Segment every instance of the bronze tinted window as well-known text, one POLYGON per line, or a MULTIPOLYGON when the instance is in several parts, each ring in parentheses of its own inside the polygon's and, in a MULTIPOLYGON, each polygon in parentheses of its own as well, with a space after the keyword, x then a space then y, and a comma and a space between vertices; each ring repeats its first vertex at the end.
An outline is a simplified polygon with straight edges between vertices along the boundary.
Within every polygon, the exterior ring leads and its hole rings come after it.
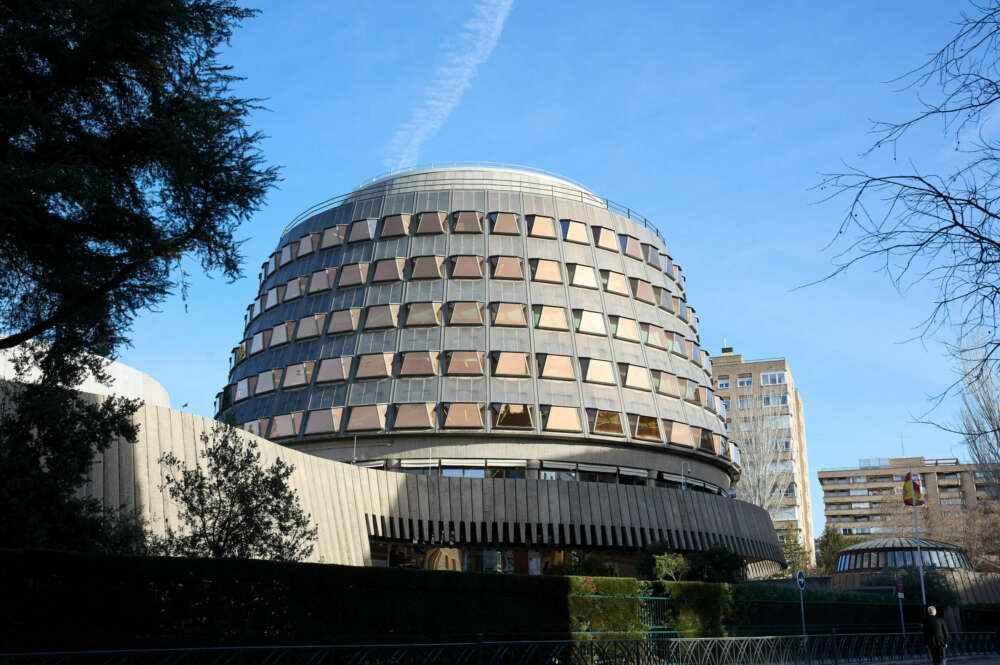
POLYGON ((283 266, 291 262, 295 258, 297 250, 297 243, 295 244, 290 244, 285 246, 281 249, 278 262, 279 266, 283 266))
POLYGON ((296 324, 295 322, 285 322, 272 328, 272 334, 270 342, 270 347, 276 347, 289 341, 296 324))
POLYGON ((601 270, 601 280, 605 291, 618 294, 625 295, 629 294, 628 286, 626 280, 625 275, 614 271, 606 270, 601 270))
POLYGON ((377 329, 395 327, 398 325, 398 316, 401 305, 376 305, 368 308, 365 323, 365 329, 377 329))
POLYGON ((536 328, 559 330, 569 330, 566 312, 565 308, 545 305, 535 305, 533 308, 533 323, 536 328))
POLYGON ((641 390, 650 390, 650 383, 646 368, 625 363, 618 363, 621 386, 641 390))
POLYGON ((616 384, 612 363, 608 361, 588 358, 580 358, 581 369, 582 373, 582 380, 586 382, 612 385, 616 384))
POLYGON ((547 238, 558 238, 554 219, 550 217, 538 215, 528 215, 529 225, 529 235, 534 237, 547 238))
POLYGON ((553 260, 533 259, 529 261, 532 278, 535 281, 554 283, 562 283, 562 276, 559 262, 553 260))
POLYGON ((591 266, 568 263, 567 270, 569 281, 569 285, 585 288, 597 289, 598 285, 594 270, 591 266))
POLYGON ((629 414, 630 431, 633 437, 640 439, 662 441, 658 420, 657 417, 634 414, 629 414))
POLYGON ((268 347, 272 334, 272 329, 268 329, 257 333, 252 337, 249 352, 250 356, 263 351, 268 347))
POLYGON ((611 327, 612 335, 617 338, 632 341, 639 341, 640 337, 638 327, 634 319, 618 316, 609 317, 611 327))
POLYGON ((534 407, 530 404, 492 404, 493 422, 493 427, 500 429, 532 429, 534 426, 534 407))
POLYGON ((272 392, 280 383, 283 372, 282 368, 261 372, 257 377, 257 383, 253 394, 257 395, 272 392))
POLYGON ((680 390, 677 377, 669 372, 659 371, 655 373, 658 377, 656 389, 659 393, 675 397, 680 397, 680 390))
POLYGON ((490 214, 492 226, 491 231, 494 234, 516 235, 520 233, 519 227, 518 214, 507 212, 495 212, 490 214))
POLYGON ((433 302, 414 302, 407 305, 406 326, 410 327, 415 326, 428 326, 439 325, 441 322, 441 303, 433 302))
POLYGON ((320 236, 317 232, 303 236, 299 241, 298 252, 297 256, 300 257, 310 254, 317 249, 320 236))
POLYGON ((484 408, 482 404, 474 403, 448 403, 442 405, 444 427, 448 429, 457 428, 473 428, 478 429, 484 426, 483 412, 484 408))
POLYGON ((339 432, 341 425, 343 412, 343 408, 336 407, 308 411, 304 435, 327 433, 332 433, 339 432))
POLYGON ((652 304, 656 303, 654 294, 650 283, 646 281, 635 278, 629 278, 629 282, 631 287, 633 297, 638 300, 652 304))
POLYGON ((255 393, 257 378, 256 376, 239 380, 235 385, 235 389, 233 397, 233 402, 238 402, 247 399, 255 393))
POLYGON ((435 234, 444 232, 444 226, 445 212, 432 211, 430 212, 422 212, 418 214, 418 219, 417 223, 416 234, 435 234))
POLYGON ((580 333, 598 335, 602 335, 606 334, 603 315, 599 312, 595 312, 584 310, 573 310, 574 324, 575 330, 580 333))
POLYGON ((311 273, 308 290, 310 294, 329 290, 332 286, 336 278, 337 268, 328 268, 311 273))
POLYGON ((646 263, 662 271, 664 263, 658 249, 652 245, 643 243, 641 246, 641 254, 646 263))
POLYGON ((596 434, 616 436, 624 436, 624 431, 622 427, 621 414, 617 412, 595 409, 587 409, 588 419, 591 434, 596 434))
POLYGON ((268 429, 270 419, 265 418, 251 421, 243 424, 242 428, 246 431, 258 436, 262 436, 268 429))
POLYGON ((402 353, 402 359, 400 367, 400 376, 425 376, 437 374, 438 364, 438 357, 437 352, 425 351, 411 351, 402 353))
POLYGON ((640 326, 640 332, 642 340, 650 346, 662 349, 669 349, 669 343, 665 331, 658 326, 643 322, 640 326))
POLYGON ((453 256, 450 258, 452 278, 479 278, 483 277, 483 268, 484 262, 483 258, 479 256, 466 255, 464 256, 453 256))
POLYGON ((691 427, 685 423, 675 422, 669 423, 670 429, 669 439, 670 443, 687 446, 688 447, 694 447, 694 443, 692 437, 691 427))
POLYGON ((527 353, 511 352, 491 352, 492 376, 523 377, 530 376, 530 370, 527 353))
POLYGON ((369 266, 369 262, 363 262, 345 265, 341 269, 339 288, 363 284, 367 278, 369 266))
POLYGON ((374 239, 377 220, 371 219, 357 220, 352 223, 348 242, 352 243, 374 239))
POLYGON ((372 282, 398 281, 403 279, 403 272, 406 262, 406 258, 382 259, 376 262, 372 282))
POLYGON ((330 320, 328 332, 330 334, 353 331, 357 330, 360 322, 361 308, 353 308, 349 309, 335 311, 330 314, 330 320))
POLYGON ((410 215, 406 214, 396 214, 386 216, 383 221, 383 227, 381 237, 386 238, 404 236, 409 235, 410 219, 410 215))
POLYGON ((538 374, 539 378, 569 380, 575 379, 575 374, 572 356, 548 354, 537 354, 538 370, 538 374))
POLYGON ((700 429, 700 447, 701 449, 714 454, 716 452, 714 439, 711 431, 707 429, 700 429))
POLYGON ((346 234, 347 229, 346 225, 338 225, 326 228, 323 232, 320 248, 324 249, 336 247, 342 244, 346 234))
POLYGON ((396 405, 396 410, 394 426, 395 429, 432 429, 434 426, 434 418, 435 404, 431 402, 425 403, 403 403, 396 405))
POLYGON ((638 239, 628 235, 620 234, 618 238, 621 251, 628 256, 637 259, 642 260, 643 258, 642 248, 638 239))
POLYGON ((435 256, 420 256, 412 258, 413 266, 411 273, 411 279, 437 279, 443 277, 443 257, 435 256))
POLYGON ((286 283, 283 302, 289 302, 302 296, 304 292, 304 288, 308 286, 309 278, 304 276, 302 277, 297 277, 290 280, 286 283))
POLYGON ((321 333, 324 325, 326 314, 316 314, 300 319, 296 335, 297 340, 305 339, 317 336, 321 333))
POLYGON ((265 295, 265 300, 264 309, 267 310, 277 306, 281 302, 285 289, 285 285, 281 285, 269 289, 265 295))
POLYGON ((491 304, 492 320, 493 325, 498 326, 523 327, 527 326, 526 315, 526 308, 525 304, 497 302, 491 304))
POLYGON ((575 407, 559 406, 542 406, 543 427, 546 431, 569 432, 580 432, 582 429, 579 410, 575 407))
POLYGON ((309 383, 311 379, 315 362, 305 362, 288 366, 284 373, 284 378, 283 387, 285 388, 301 386, 309 383))
POLYGON ((446 354, 446 373, 449 375, 482 375, 484 372, 484 353, 479 351, 448 351, 446 354))
POLYGON ((495 279, 523 279, 523 261, 520 257, 506 256, 494 256, 490 258, 492 269, 491 277, 495 279))
POLYGON ((563 219, 565 220, 561 220, 562 236, 565 241, 585 244, 589 244, 589 238, 588 238, 585 224, 581 222, 563 219))
POLYGON ((321 360, 316 378, 316 383, 343 381, 347 379, 349 375, 352 356, 343 356, 335 358, 328 358, 321 360))
POLYGON ((448 321, 449 325, 480 325, 484 322, 483 315, 483 303, 472 301, 455 301, 448 303, 448 321))
POLYGON ((351 408, 347 427, 347 431, 360 431, 381 430, 385 428, 386 417, 388 410, 388 404, 377 404, 379 405, 357 406, 351 408))
POLYGON ((610 229, 598 226, 593 226, 592 228, 595 240, 595 245, 601 248, 618 251, 618 245, 615 233, 610 229))
POLYGON ((270 431, 268 436, 273 439, 278 438, 286 438, 296 436, 298 433, 301 425, 303 413, 301 411, 289 414, 275 415, 272 419, 270 431))
POLYGON ((359 379, 366 378, 382 378, 391 376, 391 369, 393 353, 377 353, 375 354, 366 354, 358 357, 358 363, 355 377, 359 379))
POLYGON ((475 233, 482 232, 483 228, 482 223, 482 213, 475 211, 459 211, 452 214, 452 231, 456 233, 475 233))

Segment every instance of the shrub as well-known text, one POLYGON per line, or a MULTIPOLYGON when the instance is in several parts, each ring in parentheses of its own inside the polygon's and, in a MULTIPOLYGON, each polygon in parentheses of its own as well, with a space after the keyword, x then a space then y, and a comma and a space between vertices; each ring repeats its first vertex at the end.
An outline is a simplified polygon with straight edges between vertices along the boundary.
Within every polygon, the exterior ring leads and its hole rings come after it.
POLYGON ((673 615, 672 628, 683 637, 712 637, 725 635, 722 623, 724 609, 731 603, 732 598, 730 585, 691 581, 687 582, 663 582, 663 589, 672 601, 673 615))

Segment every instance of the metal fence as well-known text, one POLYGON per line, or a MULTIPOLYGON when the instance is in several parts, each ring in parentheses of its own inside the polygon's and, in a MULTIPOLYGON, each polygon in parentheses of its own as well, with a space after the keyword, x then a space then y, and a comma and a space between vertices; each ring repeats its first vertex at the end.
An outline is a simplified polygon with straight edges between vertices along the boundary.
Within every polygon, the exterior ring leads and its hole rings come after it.
MULTIPOLYGON (((799 665, 836 665, 851 663, 880 663, 927 658, 922 636, 884 633, 768 637, 615 639, 580 641, 531 641, 428 644, 260 647, 0 654, 0 665, 401 665, 799 665)), ((953 633, 949 656, 995 655, 1000 653, 994 633, 968 633, 953 633)))

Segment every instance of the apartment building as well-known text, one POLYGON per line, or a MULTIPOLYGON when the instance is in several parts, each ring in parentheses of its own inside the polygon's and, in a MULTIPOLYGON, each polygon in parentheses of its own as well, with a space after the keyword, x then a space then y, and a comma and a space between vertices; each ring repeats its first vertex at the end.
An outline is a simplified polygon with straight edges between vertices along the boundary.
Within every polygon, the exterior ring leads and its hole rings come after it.
POLYGON ((815 565, 815 554, 803 403, 786 358, 746 360, 731 347, 723 347, 721 355, 711 358, 716 393, 723 401, 726 413, 726 429, 734 446, 738 446, 741 439, 739 429, 758 428, 763 424, 767 437, 773 437, 776 450, 768 454, 767 467, 788 480, 779 508, 770 513, 781 542, 794 535, 808 553, 810 565, 815 565))
POLYGON ((902 484, 907 473, 911 472, 920 481, 923 495, 928 506, 941 506, 942 517, 946 518, 963 509, 974 507, 986 496, 986 476, 972 464, 963 464, 956 458, 926 459, 922 457, 860 459, 857 468, 827 469, 819 471, 818 475, 824 494, 824 514, 828 523, 833 524, 842 534, 857 535, 893 533, 903 528, 893 522, 906 518, 902 505, 902 484))

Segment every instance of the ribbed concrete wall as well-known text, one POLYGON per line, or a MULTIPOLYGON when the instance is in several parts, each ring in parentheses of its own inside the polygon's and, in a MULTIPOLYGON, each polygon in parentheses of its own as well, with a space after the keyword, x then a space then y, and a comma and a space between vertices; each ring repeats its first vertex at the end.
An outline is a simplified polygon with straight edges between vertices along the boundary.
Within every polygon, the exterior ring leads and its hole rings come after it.
MULTIPOLYGON (((784 561, 772 524, 765 511, 749 504, 712 494, 652 487, 544 480, 455 478, 403 474, 363 468, 305 454, 241 431, 239 435, 257 442, 264 465, 278 458, 296 467, 290 483, 320 529, 313 559, 349 565, 370 565, 369 537, 424 543, 492 544, 631 548, 663 540, 682 550, 700 550, 720 541, 751 560, 784 561)), ((192 464, 204 445, 200 436, 212 428, 216 421, 157 406, 145 406, 134 417, 141 428, 137 444, 112 444, 95 465, 86 491, 109 505, 139 509, 156 531, 162 532, 164 520, 176 521, 176 507, 160 490, 164 473, 157 459, 167 451, 192 464)))

